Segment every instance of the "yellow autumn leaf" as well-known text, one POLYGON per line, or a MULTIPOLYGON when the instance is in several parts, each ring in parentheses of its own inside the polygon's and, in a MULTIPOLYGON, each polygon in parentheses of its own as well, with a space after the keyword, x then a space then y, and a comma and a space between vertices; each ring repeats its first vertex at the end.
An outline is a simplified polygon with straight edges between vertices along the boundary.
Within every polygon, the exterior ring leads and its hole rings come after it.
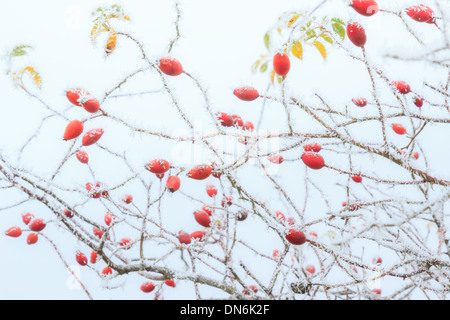
POLYGON ((275 70, 272 70, 270 78, 271 79, 271 83, 274 84, 274 79, 276 74, 275 70))
POLYGON ((318 41, 314 41, 313 44, 318 50, 324 59, 328 58, 327 57, 327 52, 325 47, 322 43, 318 41))
POLYGON ((37 87, 40 89, 42 88, 42 79, 38 72, 32 67, 28 66, 23 69, 19 71, 14 73, 12 77, 15 83, 23 88, 25 88, 25 86, 23 82, 23 76, 25 73, 29 74, 31 78, 37 87))
POLYGON ((296 14, 290 18, 287 24, 288 26, 289 27, 290 27, 297 21, 300 16, 299 14, 296 14))
POLYGON ((116 46, 117 42, 117 34, 115 30, 111 28, 110 32, 109 33, 109 37, 106 44, 105 49, 105 53, 108 55, 110 55, 114 50, 116 46))
POLYGON ((303 49, 301 43, 297 41, 295 41, 292 46, 291 51, 295 57, 296 57, 301 60, 303 59, 303 49))
POLYGON ((100 33, 109 31, 101 20, 98 20, 94 25, 92 29, 91 30, 91 41, 94 43, 97 37, 100 33))

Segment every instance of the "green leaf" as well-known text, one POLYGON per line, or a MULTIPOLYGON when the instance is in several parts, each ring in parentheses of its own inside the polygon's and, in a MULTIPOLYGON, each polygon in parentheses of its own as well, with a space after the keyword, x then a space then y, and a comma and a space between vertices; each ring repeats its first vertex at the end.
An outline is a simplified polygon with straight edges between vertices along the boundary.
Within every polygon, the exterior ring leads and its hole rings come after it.
POLYGON ((262 66, 261 64, 260 71, 261 72, 263 73, 267 70, 268 66, 268 62, 265 62, 262 66))
POLYGON ((345 22, 342 20, 338 18, 333 18, 331 21, 338 24, 345 25, 345 22))
POLYGON ((267 32, 264 37, 264 42, 267 49, 270 50, 270 36, 269 32, 267 32))
POLYGON ((333 44, 333 40, 325 33, 321 34, 321 37, 326 41, 331 44, 333 44))
POLYGON ((339 23, 334 23, 333 25, 332 23, 333 31, 338 35, 339 35, 342 40, 345 40, 346 32, 344 26, 339 23))
POLYGON ((27 45, 19 45, 21 46, 17 46, 11 51, 10 56, 13 57, 17 57, 25 55, 28 53, 26 49, 28 49, 32 48, 31 46, 27 45))
POLYGON ((261 60, 260 58, 259 60, 258 60, 252 65, 252 69, 251 69, 254 74, 257 70, 259 65, 260 65, 261 61, 261 60))

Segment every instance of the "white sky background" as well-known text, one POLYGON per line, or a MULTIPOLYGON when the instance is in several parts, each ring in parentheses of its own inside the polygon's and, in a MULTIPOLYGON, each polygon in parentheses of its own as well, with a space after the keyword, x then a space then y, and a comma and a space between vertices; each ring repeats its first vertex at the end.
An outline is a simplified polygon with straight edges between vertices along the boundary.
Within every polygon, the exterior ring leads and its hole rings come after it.
MULTIPOLYGON (((69 106, 63 91, 74 86, 82 86, 99 97, 116 85, 124 76, 140 67, 142 62, 133 43, 120 37, 115 53, 105 60, 103 50, 104 37, 100 37, 95 47, 90 41, 91 13, 96 7, 118 3, 114 1, 16 1, 2 2, 3 17, 0 21, 0 54, 19 44, 29 44, 35 49, 22 61, 35 67, 43 77, 43 97, 50 104, 64 110, 69 106)), ((242 115, 243 120, 257 123, 262 101, 247 103, 237 100, 232 93, 234 88, 241 85, 254 85, 262 94, 267 86, 269 75, 253 75, 249 67, 265 51, 263 36, 283 12, 291 10, 309 10, 321 1, 282 0, 236 0, 224 1, 190 0, 181 2, 182 19, 180 25, 182 37, 173 50, 173 55, 182 62, 184 69, 198 78, 207 87, 213 110, 242 115)), ((25 245, 26 234, 19 239, 0 237, 0 299, 86 299, 82 290, 71 290, 67 283, 69 275, 55 253, 43 239, 33 246, 25 245)), ((329 3, 314 15, 354 19, 364 24, 368 38, 366 48, 370 61, 382 67, 393 80, 407 79, 414 91, 422 92, 424 79, 436 85, 448 76, 427 65, 406 64, 390 60, 381 61, 382 55, 396 53, 407 56, 421 49, 396 18, 381 13, 369 18, 362 17, 340 0, 329 3)), ((304 61, 292 60, 292 68, 287 81, 288 93, 309 100, 313 92, 318 92, 333 104, 345 106, 356 96, 370 97, 369 80, 363 65, 347 58, 339 49, 327 46, 329 57, 325 62, 313 47, 305 48, 304 61)), ((0 150, 16 163, 19 149, 36 129, 43 112, 41 105, 13 86, 4 73, 6 66, 3 59, 0 63, 0 150)), ((121 4, 133 23, 120 25, 143 43, 153 62, 166 53, 168 41, 174 37, 175 10, 172 1, 151 0, 145 1, 131 0, 121 4)), ((163 96, 150 96, 129 99, 117 99, 108 106, 118 115, 131 119, 136 109, 144 115, 137 123, 170 133, 187 129, 163 96)), ((20 165, 46 177, 52 172, 68 148, 60 138, 67 123, 53 120, 44 126, 38 139, 32 143, 20 160, 20 165)), ((450 179, 448 127, 429 125, 421 135, 420 140, 434 173, 445 179, 450 179)), ((101 142, 133 153, 133 164, 139 164, 154 158, 172 158, 173 147, 160 143, 152 143, 142 150, 142 144, 131 145, 136 137, 129 137, 126 131, 107 131, 101 142)), ((103 290, 97 276, 83 270, 81 276, 94 298, 138 299, 154 297, 140 292, 138 288, 143 279, 133 275, 121 290, 103 290)), ((198 119, 199 127, 206 130, 210 124, 205 117, 201 97, 187 78, 168 79, 191 119, 198 119)), ((190 216, 191 209, 178 204, 175 197, 173 203, 167 205, 166 209, 175 230, 181 227, 193 232, 196 227, 190 216)), ((285 115, 281 105, 267 104, 263 127, 285 132, 285 115)), ((31 210, 37 217, 42 207, 31 208, 22 206, 0 213, 0 232, 12 225, 21 225, 20 213, 31 210)), ((69 236, 58 238, 62 233, 49 225, 49 235, 53 234, 68 262, 75 264, 73 251, 84 249, 69 236)), ((144 74, 124 87, 120 93, 159 89, 158 82, 144 74)), ((423 37, 430 49, 440 46, 435 39, 440 36, 433 25, 411 23, 419 35, 423 37)), ((99 176, 109 176, 111 186, 120 179, 120 173, 115 171, 115 164, 95 162, 96 150, 90 155, 99 176)), ((291 188, 296 188, 304 168, 295 169, 299 162, 288 162, 279 172, 280 176, 299 177, 285 182, 291 188)), ((165 287, 164 294, 165 299, 193 298, 193 292, 188 284, 179 283, 175 289, 165 287)), ((83 179, 90 176, 75 159, 71 164, 74 174, 66 172, 65 177, 81 188, 83 179)), ((417 1, 380 1, 380 7, 397 11, 417 1)), ((203 193, 205 188, 185 179, 186 187, 203 193)), ((330 194, 330 200, 340 207, 342 195, 330 194)), ((317 180, 327 180, 327 171, 312 173, 317 180)), ((272 205, 281 202, 259 190, 272 205)), ((258 239, 267 243, 269 253, 278 246, 265 239, 258 239)), ((393 141, 404 146, 406 138, 392 136, 393 141)), ((241 178, 255 184, 258 179, 247 174, 241 178)), ((0 199, 0 207, 6 206, 12 198, 0 199)), ((296 123, 307 126, 308 122, 295 118, 296 123)), ((369 141, 372 137, 370 132, 361 132, 369 141)), ((93 213, 102 222, 103 212, 93 213)), ((70 115, 81 116, 80 110, 75 110, 70 115)), ((286 157, 292 159, 299 155, 292 153, 286 157)), ((384 178, 396 173, 385 172, 384 178)), ((371 164, 359 164, 362 169, 371 164)), ((352 46, 347 38, 345 46, 352 46)), ((259 223, 251 219, 245 223, 259 223)), ((108 125, 100 120, 99 125, 108 125)), ((355 54, 361 54, 355 47, 355 54)), ((420 1, 426 4, 433 1, 420 1)))

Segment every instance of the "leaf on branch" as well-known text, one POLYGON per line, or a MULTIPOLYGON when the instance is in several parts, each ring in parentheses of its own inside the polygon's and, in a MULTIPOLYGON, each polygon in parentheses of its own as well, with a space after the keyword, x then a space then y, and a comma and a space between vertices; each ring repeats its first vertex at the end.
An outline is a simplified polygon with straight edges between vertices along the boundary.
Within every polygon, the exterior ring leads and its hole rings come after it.
POLYGON ((345 28, 345 24, 342 20, 335 18, 331 20, 333 21, 332 25, 333 31, 342 39, 340 40, 345 40, 346 34, 345 28))
POLYGON ((261 72, 263 73, 267 71, 268 66, 268 62, 265 62, 262 66, 261 64, 260 71, 261 72))
POLYGON ((27 49, 31 49, 32 47, 28 45, 20 45, 18 46, 17 46, 10 52, 9 56, 12 57, 17 57, 26 55, 28 53, 27 49))
POLYGON ((321 36, 324 40, 331 44, 332 44, 334 43, 332 39, 331 40, 331 36, 330 38, 326 33, 322 33, 321 36))
POLYGON ((318 41, 314 41, 313 44, 318 50, 324 59, 328 58, 327 57, 327 51, 325 47, 322 43, 318 41))
POLYGON ((13 72, 12 78, 15 83, 25 89, 26 88, 23 82, 23 76, 24 74, 28 74, 31 78, 36 86, 40 89, 42 88, 42 79, 39 73, 32 67, 28 66, 21 70, 14 73, 13 72))
POLYGON ((270 35, 268 31, 264 36, 264 42, 265 46, 269 51, 270 49, 270 35))
POLYGON ((293 45, 291 49, 292 54, 296 57, 301 60, 303 59, 303 49, 302 44, 298 41, 294 41, 293 45))
POLYGON ((110 55, 114 50, 117 44, 117 34, 115 30, 111 28, 109 32, 109 36, 105 47, 105 53, 108 55, 110 55))

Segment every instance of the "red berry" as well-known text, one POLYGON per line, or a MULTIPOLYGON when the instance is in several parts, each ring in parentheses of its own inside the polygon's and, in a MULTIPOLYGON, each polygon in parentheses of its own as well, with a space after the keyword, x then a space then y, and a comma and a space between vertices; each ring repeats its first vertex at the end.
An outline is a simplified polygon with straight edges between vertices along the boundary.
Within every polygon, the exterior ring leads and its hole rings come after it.
POLYGON ((77 252, 76 255, 76 261, 82 266, 86 266, 88 263, 87 257, 81 252, 77 252))
POLYGON ((178 235, 178 239, 180 243, 185 244, 190 244, 191 242, 191 235, 184 231, 179 231, 178 235))
POLYGON ((205 227, 210 227, 211 221, 209 214, 203 211, 195 211, 194 214, 195 220, 201 225, 205 227))
POLYGON ((311 143, 313 144, 308 144, 303 146, 304 151, 307 152, 320 152, 322 148, 318 143, 311 143))
POLYGON ((365 107, 367 105, 367 101, 366 99, 361 97, 362 98, 353 98, 352 101, 356 106, 361 107, 365 107))
POLYGON ((292 244, 297 245, 303 245, 306 241, 306 237, 304 233, 302 231, 294 229, 290 229, 287 235, 285 236, 288 241, 292 244))
POLYGON ((311 274, 314 274, 315 272, 315 267, 312 265, 307 265, 305 269, 307 269, 305 270, 311 274))
POLYGON ((94 113, 98 112, 100 108, 100 104, 98 100, 94 97, 90 97, 86 102, 82 104, 83 108, 88 112, 90 113, 94 113))
POLYGON ((69 123, 66 128, 65 131, 63 138, 66 141, 74 139, 80 136, 82 133, 84 129, 84 126, 82 122, 78 120, 74 120, 70 122, 69 123))
POLYGON ((132 195, 128 194, 126 194, 122 197, 122 201, 127 204, 131 204, 133 200, 133 199, 132 195))
POLYGON ((102 136, 104 132, 103 129, 99 128, 95 129, 94 129, 87 131, 83 137, 82 141, 82 145, 84 146, 89 146, 95 144, 102 136))
POLYGON ((378 256, 374 257, 373 256, 372 263, 378 265, 382 264, 382 258, 378 256))
POLYGON ((355 46, 360 47, 364 47, 366 43, 367 39, 367 37, 365 33, 365 29, 358 22, 354 22, 347 25, 347 34, 350 40, 355 46))
POLYGON ((105 215, 104 220, 106 224, 106 225, 110 226, 110 225, 112 221, 113 220, 115 219, 113 215, 109 212, 108 211, 105 215))
POLYGON ((111 275, 113 271, 112 270, 110 267, 105 267, 102 271, 102 275, 107 276, 107 275, 111 275))
POLYGON ((366 16, 371 16, 379 12, 379 8, 377 2, 373 0, 353 0, 351 6, 352 7, 360 14, 366 16))
POLYGON ((306 165, 310 168, 315 170, 319 170, 325 166, 324 159, 324 158, 317 153, 313 152, 304 152, 301 158, 305 165, 306 165))
MULTIPOLYGON (((251 285, 247 287, 255 293, 259 292, 258 291, 257 287, 255 285, 251 285)), ((244 289, 243 292, 244 294, 248 295, 248 291, 244 289)))
POLYGON ((252 101, 256 100, 259 96, 259 95, 258 91, 254 88, 253 87, 245 86, 246 87, 241 87, 234 90, 234 95, 240 99, 244 101, 252 101))
POLYGON ((95 235, 100 239, 102 238, 105 232, 102 230, 96 227, 93 227, 93 231, 94 235, 95 235))
POLYGON ((206 234, 204 231, 195 231, 194 233, 193 231, 190 235, 191 238, 194 239, 202 240, 206 234))
POLYGON ((276 218, 279 220, 285 221, 285 219, 286 221, 285 216, 282 212, 278 211, 277 213, 276 211, 276 218))
POLYGON ((254 126, 252 122, 245 122, 244 126, 243 127, 244 130, 251 131, 251 132, 254 131, 254 126))
POLYGON ((88 154, 84 151, 78 151, 76 154, 77 159, 82 163, 87 164, 89 159, 88 156, 88 154))
POLYGON ((395 132, 400 135, 404 135, 406 133, 406 129, 403 125, 399 124, 395 123, 397 124, 392 124, 392 128, 394 131, 395 132))
POLYGON ((229 206, 233 205, 232 204, 232 198, 230 195, 229 197, 225 197, 222 201, 222 207, 229 206))
POLYGON ((234 126, 237 127, 243 127, 244 125, 243 121, 241 117, 237 115, 232 115, 233 123, 234 126))
POLYGON ((421 4, 420 5, 412 6, 409 7, 405 10, 408 16, 409 16, 414 20, 419 22, 434 23, 435 23, 436 19, 434 11, 429 7, 425 5, 421 4))
POLYGON ((273 61, 273 66, 276 73, 281 76, 286 76, 288 73, 290 69, 290 60, 287 54, 285 53, 278 53, 274 56, 273 61))
POLYGON ((355 211, 360 209, 362 207, 354 201, 351 201, 349 205, 347 202, 343 202, 342 206, 345 207, 347 207, 348 205, 349 211, 355 211))
POLYGON ((7 236, 16 238, 21 236, 22 235, 22 231, 20 227, 14 226, 16 227, 12 227, 7 230, 6 231, 5 233, 7 236))
POLYGON ((269 157, 269 161, 275 164, 281 164, 284 160, 285 159, 281 156, 277 154, 278 155, 271 155, 273 156, 269 157))
POLYGON ((27 237, 27 244, 30 245, 37 243, 38 239, 38 235, 34 233, 30 233, 27 237))
POLYGON ((373 289, 372 291, 374 294, 381 295, 381 289, 373 289))
POLYGON ((77 106, 82 107, 83 105, 89 98, 91 96, 89 92, 81 88, 72 88, 66 91, 66 96, 71 103, 77 106))
POLYGON ((146 282, 142 284, 140 288, 144 293, 148 293, 152 292, 155 288, 154 284, 151 282, 146 282))
POLYGON ((421 107, 422 107, 424 103, 424 99, 422 98, 417 97, 414 102, 416 106, 420 108, 421 107))
POLYGON ((174 287, 176 286, 174 280, 172 279, 168 280, 166 280, 165 283, 167 286, 174 287))
POLYGON ((275 249, 273 252, 273 257, 276 258, 279 256, 280 252, 279 250, 275 249))
POLYGON ((160 64, 159 67, 161 71, 167 75, 173 76, 177 76, 183 73, 183 68, 181 64, 177 59, 170 57, 165 57, 160 60, 160 64))
POLYGON ((64 215, 69 218, 72 218, 74 216, 73 212, 69 211, 71 210, 65 209, 64 211, 64 215))
POLYGON ((178 191, 180 187, 180 178, 177 176, 171 176, 167 179, 166 183, 166 187, 171 193, 178 191))
POLYGON ((122 238, 120 241, 119 245, 125 248, 123 249, 129 250, 131 248, 131 244, 130 244, 132 240, 129 238, 122 238))
POLYGON ((93 264, 95 264, 97 261, 98 256, 97 252, 93 251, 92 250, 90 257, 90 262, 93 264))
POLYGON ((92 198, 97 199, 101 197, 102 196, 102 192, 99 190, 101 187, 101 183, 97 183, 94 187, 94 184, 90 183, 88 183, 86 184, 86 188, 88 192, 88 193, 92 198))
POLYGON ((202 207, 202 210, 205 212, 210 216, 212 215, 212 211, 209 207, 205 205, 205 206, 202 207))
POLYGON ((44 219, 35 219, 31 221, 30 226, 30 230, 37 232, 39 232, 43 230, 46 226, 46 225, 43 220, 44 219))
POLYGON ((211 197, 212 197, 216 196, 218 192, 215 186, 210 184, 209 183, 206 187, 207 194, 211 197))
POLYGON ((234 121, 232 117, 226 113, 222 113, 224 112, 217 114, 217 118, 220 122, 222 126, 226 127, 230 127, 234 125, 234 121))
POLYGON ((170 165, 168 161, 166 160, 160 159, 157 159, 150 161, 146 168, 149 171, 156 174, 159 174, 167 172, 170 168, 170 165))
POLYGON ((203 180, 207 178, 211 175, 212 171, 212 167, 209 165, 200 165, 193 167, 188 173, 188 177, 189 177, 196 180, 203 180))
POLYGON ((411 89, 409 85, 404 81, 395 81, 393 84, 396 89, 402 94, 407 94, 411 92, 411 89))
POLYGON ((362 177, 360 176, 352 176, 352 180, 357 183, 361 183, 362 181, 362 177))
POLYGON ((22 215, 22 219, 26 226, 27 225, 31 222, 30 221, 34 218, 34 215, 30 213, 23 213, 22 215))
POLYGON ((417 152, 416 151, 413 155, 413 156, 416 160, 419 159, 419 153, 417 152))

